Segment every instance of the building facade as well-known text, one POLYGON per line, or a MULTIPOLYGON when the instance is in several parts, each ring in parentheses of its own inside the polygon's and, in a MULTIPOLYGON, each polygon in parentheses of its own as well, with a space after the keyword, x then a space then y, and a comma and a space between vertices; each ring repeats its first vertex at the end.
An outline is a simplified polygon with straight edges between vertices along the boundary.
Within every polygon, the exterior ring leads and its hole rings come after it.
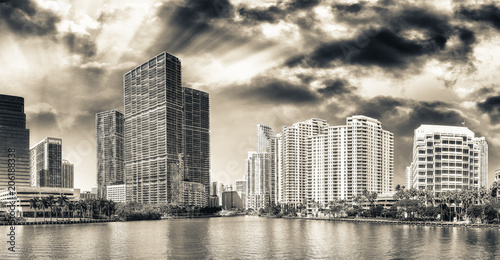
POLYGON ((15 185, 20 187, 23 186, 30 186, 31 181, 30 172, 30 168, 29 131, 26 127, 26 116, 24 112, 24 98, 15 96, 4 95, 0 95, 0 188, 4 188, 8 186, 9 180, 9 159, 15 158, 15 168, 10 170, 15 170, 15 185), (13 148, 12 152, 8 151, 13 148))
POLYGON ((106 198, 107 186, 110 185, 119 185, 124 184, 124 115, 116 109, 102 112, 96 114, 97 163, 97 172, 98 194, 98 198, 106 198))
POLYGON ((63 158, 62 163, 62 188, 74 188, 74 165, 72 164, 67 160, 64 160, 63 158))
POLYGON ((200 183, 204 185, 206 195, 210 194, 210 143, 209 94, 205 92, 189 88, 183 87, 184 109, 183 117, 184 159, 184 181, 200 183))
POLYGON ((47 137, 35 145, 30 149, 31 165, 31 186, 38 187, 56 187, 60 188, 63 187, 62 168, 62 139, 57 138, 47 137))
POLYGON ((106 188, 107 190, 106 195, 107 197, 106 198, 107 200, 111 200, 115 202, 126 202, 126 191, 125 184, 121 184, 119 185, 107 185, 106 188))
POLYGON ((241 199, 237 192, 238 191, 224 191, 222 195, 222 209, 226 210, 235 209, 241 209, 243 208, 243 204, 241 199))
POLYGON ((194 182, 204 185, 205 206, 208 205, 210 156, 209 131, 209 100, 208 93, 181 87, 181 63, 178 58, 164 52, 128 72, 124 76, 125 110, 125 154, 126 192, 127 200, 145 203, 178 203, 183 199, 182 182, 194 182))
POLYGON ((488 164, 488 146, 484 137, 476 137, 472 131, 465 127, 434 125, 422 125, 415 130, 413 149, 413 160, 410 166, 410 175, 411 187, 418 189, 426 189, 436 193, 455 190, 460 190, 466 188, 478 188, 487 186, 488 164))
POLYGON ((495 176, 494 181, 500 181, 500 169, 496 169, 498 170, 495 170, 494 175, 495 176))
MULTIPOLYGON (((277 201, 275 150, 276 139, 273 132, 272 128, 266 125, 257 124, 257 152, 248 152, 248 157, 246 163, 246 183, 245 196, 246 202, 244 203, 246 208, 259 209, 269 205, 275 205, 277 201)), ((237 192, 239 185, 242 190, 241 184, 236 183, 237 192)))
POLYGON ((207 196, 205 192, 206 192, 206 185, 199 183, 195 182, 181 181, 181 196, 178 202, 179 205, 184 206, 189 206, 204 207, 208 206, 207 196))
POLYGON ((278 193, 279 201, 281 204, 296 205, 306 205, 307 201, 308 177, 308 172, 310 167, 309 144, 309 137, 323 133, 324 129, 327 125, 325 120, 313 118, 303 122, 296 123, 291 126, 284 126, 281 132, 277 136, 278 147, 276 160, 278 177, 278 193))

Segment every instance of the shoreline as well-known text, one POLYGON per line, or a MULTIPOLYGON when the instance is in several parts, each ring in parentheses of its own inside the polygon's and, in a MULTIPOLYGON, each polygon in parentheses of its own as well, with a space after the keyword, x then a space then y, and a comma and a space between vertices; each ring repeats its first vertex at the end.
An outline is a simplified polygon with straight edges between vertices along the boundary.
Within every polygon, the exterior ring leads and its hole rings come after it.
POLYGON ((288 217, 281 217, 287 219, 295 219, 314 220, 318 220, 338 222, 361 223, 381 224, 388 225, 400 225, 423 226, 448 227, 459 227, 492 228, 500 228, 500 224, 478 224, 459 222, 448 222, 426 221, 413 221, 391 220, 387 219, 365 218, 321 218, 313 217, 315 218, 299 217, 288 217))
POLYGON ((75 224, 96 223, 114 222, 118 222, 117 220, 99 219, 91 219, 83 220, 83 218, 80 222, 80 220, 70 221, 72 220, 57 220, 59 221, 54 220, 50 221, 51 220, 39 221, 29 221, 17 223, 13 224, 8 222, 0 222, 0 226, 10 226, 31 225, 45 225, 66 224, 75 224))

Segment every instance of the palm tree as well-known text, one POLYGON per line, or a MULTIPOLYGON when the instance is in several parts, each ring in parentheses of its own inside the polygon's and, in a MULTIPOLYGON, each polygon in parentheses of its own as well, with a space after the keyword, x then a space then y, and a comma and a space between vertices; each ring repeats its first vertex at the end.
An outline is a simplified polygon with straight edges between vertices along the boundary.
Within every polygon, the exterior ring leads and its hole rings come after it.
POLYGON ((29 200, 30 204, 30 208, 33 208, 35 212, 34 215, 34 219, 36 223, 36 218, 38 206, 38 199, 36 198, 32 198, 29 200))
POLYGON ((45 205, 43 201, 43 199, 39 198, 37 201, 37 205, 38 209, 43 209, 43 214, 44 220, 45 222, 45 205))
POLYGON ((69 202, 69 201, 68 197, 63 194, 61 194, 60 197, 57 198, 57 202, 60 207, 62 211, 62 217, 64 220, 64 208, 66 208, 69 202))
POLYGON ((50 210, 50 221, 52 221, 52 214, 53 206, 55 205, 55 201, 56 201, 54 196, 53 195, 50 195, 44 199, 46 199, 46 204, 48 208, 49 206, 50 210))

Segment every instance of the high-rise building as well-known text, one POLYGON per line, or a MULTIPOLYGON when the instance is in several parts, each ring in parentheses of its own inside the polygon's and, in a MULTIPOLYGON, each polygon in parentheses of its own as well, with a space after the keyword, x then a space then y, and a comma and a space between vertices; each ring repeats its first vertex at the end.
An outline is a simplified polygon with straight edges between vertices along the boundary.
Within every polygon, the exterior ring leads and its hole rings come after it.
POLYGON ((329 126, 324 119, 311 119, 304 122, 297 123, 290 127, 283 127, 282 133, 278 134, 278 179, 280 184, 279 195, 281 203, 309 206, 320 204, 326 206, 328 202, 336 199, 350 201, 365 190, 378 193, 390 193, 393 189, 393 134, 381 128, 381 124, 378 120, 360 115, 347 118, 346 125, 336 126, 329 126))
POLYGON ((31 186, 42 187, 56 187, 60 188, 63 187, 62 170, 62 139, 47 137, 35 145, 30 149, 31 161, 31 186))
POLYGON ((413 161, 410 166, 411 187, 418 189, 426 189, 436 193, 447 191, 458 190, 472 187, 477 188, 487 186, 488 164, 488 146, 484 137, 476 137, 472 131, 465 127, 434 125, 422 125, 414 132, 413 157, 413 161))
POLYGON ((5 95, 0 95, 0 180, 0 189, 7 187, 10 180, 9 177, 9 159, 15 159, 15 168, 10 170, 15 170, 15 186, 30 186, 30 161, 29 138, 29 131, 26 127, 26 116, 24 112, 24 98, 15 96, 5 95), (8 151, 12 148, 11 152, 8 151))
POLYGON ((268 205, 276 205, 276 189, 275 150, 276 140, 271 127, 259 124, 257 127, 257 152, 249 152, 248 154, 246 170, 246 201, 245 206, 248 208, 257 209, 262 208, 268 205))
POLYGON ((243 208, 247 208, 246 205, 246 201, 247 191, 246 193, 247 187, 247 182, 244 178, 244 180, 236 180, 236 190, 241 199, 243 204, 242 206, 243 208))
POLYGON ((327 124, 325 120, 313 118, 303 122, 296 123, 291 126, 284 126, 281 133, 277 135, 278 148, 276 160, 277 162, 279 186, 279 200, 281 204, 300 205, 298 204, 306 205, 307 201, 308 176, 307 176, 310 165, 309 147, 310 143, 309 137, 322 133, 327 124))
POLYGON ((115 202, 126 202, 126 191, 125 184, 121 184, 117 185, 107 185, 106 188, 107 189, 106 194, 106 198, 107 200, 111 200, 115 202))
POLYGON ((106 198, 107 186, 110 185, 119 185, 124 184, 124 115, 116 109, 102 112, 96 114, 96 128, 97 150, 97 172, 98 194, 98 198, 106 198))
POLYGON ((63 159, 62 162, 62 188, 74 188, 74 165, 72 164, 68 161, 63 159))
POLYGON ((145 203, 178 203, 185 194, 183 187, 195 187, 190 184, 182 184, 188 182, 200 183, 204 185, 204 205, 208 204, 209 184, 210 151, 209 136, 209 98, 208 93, 181 87, 181 63, 178 58, 164 52, 128 72, 124 75, 125 109, 125 167, 127 200, 145 203))
POLYGON ((184 141, 184 180, 204 184, 206 195, 210 194, 210 147, 209 102, 209 94, 205 92, 189 88, 183 88, 184 96, 183 133, 184 141))

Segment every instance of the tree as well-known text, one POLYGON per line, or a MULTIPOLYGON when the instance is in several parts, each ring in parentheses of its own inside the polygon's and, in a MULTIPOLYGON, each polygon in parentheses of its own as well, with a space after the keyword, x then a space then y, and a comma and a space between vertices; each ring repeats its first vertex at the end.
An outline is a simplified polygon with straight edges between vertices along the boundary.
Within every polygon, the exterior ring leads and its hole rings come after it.
MULTIPOLYGON (((64 210, 67 206, 69 202, 69 201, 68 197, 63 194, 61 194, 60 197, 57 198, 57 203, 62 210, 62 218, 64 218, 64 210)), ((57 217, 57 211, 56 213, 56 219, 57 217)))
POLYGON ((53 207, 55 204, 56 199, 55 198, 53 195, 49 195, 48 197, 45 197, 45 202, 48 208, 49 206, 50 210, 50 221, 52 221, 52 213, 53 207))
POLYGON ((37 201, 37 205, 38 209, 43 209, 43 214, 44 220, 45 222, 45 205, 43 201, 43 199, 39 198, 37 201))
POLYGON ((32 198, 29 200, 30 204, 30 208, 33 208, 35 212, 34 215, 35 223, 36 221, 37 212, 38 206, 38 199, 36 198, 32 198))

